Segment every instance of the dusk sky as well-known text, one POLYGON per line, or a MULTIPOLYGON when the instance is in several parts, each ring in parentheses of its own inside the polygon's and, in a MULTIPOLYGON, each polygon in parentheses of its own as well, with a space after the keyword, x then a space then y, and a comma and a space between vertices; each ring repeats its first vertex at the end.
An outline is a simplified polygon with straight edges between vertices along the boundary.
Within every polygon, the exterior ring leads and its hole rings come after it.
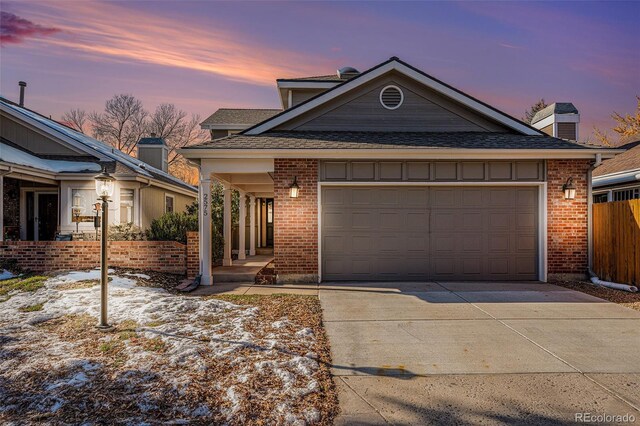
POLYGON ((117 93, 130 93, 141 99, 150 111, 159 103, 172 102, 186 111, 205 117, 221 107, 280 107, 274 79, 329 74, 346 64, 364 71, 394 55, 434 76, 517 117, 536 100, 573 102, 581 112, 581 136, 587 136, 594 125, 608 130, 614 122, 609 117, 612 112, 632 112, 636 104, 635 95, 640 93, 640 2, 457 2, 204 2, 173 1, 99 2, 88 1, 2 2, 2 44, 0 60, 0 94, 17 101, 19 80, 28 81, 26 106, 58 119, 68 109, 102 110, 104 101, 117 93))

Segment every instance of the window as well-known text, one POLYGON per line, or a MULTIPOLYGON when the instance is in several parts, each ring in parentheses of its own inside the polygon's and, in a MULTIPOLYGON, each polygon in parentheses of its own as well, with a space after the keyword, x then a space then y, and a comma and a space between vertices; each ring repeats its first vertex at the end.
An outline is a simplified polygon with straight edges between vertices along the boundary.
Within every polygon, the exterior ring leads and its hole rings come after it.
POLYGON ((605 194, 594 194, 593 198, 593 202, 596 203, 604 203, 608 201, 608 197, 607 193, 603 193, 605 194))
POLYGON ((165 213, 170 213, 174 212, 174 197, 169 195, 165 195, 165 213))
POLYGON ((124 189, 120 189, 120 202, 119 223, 134 223, 134 189, 126 189, 122 188, 124 189))
POLYGON ((613 201, 622 201, 636 199, 640 199, 640 188, 629 188, 625 189, 613 191, 613 201))
POLYGON ((94 214, 93 206, 97 201, 97 197, 95 189, 72 189, 71 199, 69 205, 70 210, 77 207, 78 209, 79 216, 90 216, 94 214))

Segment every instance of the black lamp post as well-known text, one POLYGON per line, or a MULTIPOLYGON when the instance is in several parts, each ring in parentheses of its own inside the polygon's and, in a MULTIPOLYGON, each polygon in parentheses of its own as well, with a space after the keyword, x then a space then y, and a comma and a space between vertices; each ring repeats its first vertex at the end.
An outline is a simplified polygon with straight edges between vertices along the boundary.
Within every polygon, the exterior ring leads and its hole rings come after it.
POLYGON ((98 196, 102 201, 101 246, 101 305, 100 320, 98 328, 103 329, 109 329, 110 327, 107 320, 108 286, 108 250, 107 246, 108 234, 108 202, 114 191, 115 179, 107 171, 105 166, 101 174, 95 177, 96 185, 96 192, 98 196))

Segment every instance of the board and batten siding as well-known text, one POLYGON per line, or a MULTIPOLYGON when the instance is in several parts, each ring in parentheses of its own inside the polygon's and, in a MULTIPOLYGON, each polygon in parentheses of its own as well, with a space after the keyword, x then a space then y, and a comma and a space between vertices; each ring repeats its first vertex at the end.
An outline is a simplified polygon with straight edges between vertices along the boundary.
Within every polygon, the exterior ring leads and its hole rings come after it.
POLYGON ((390 182, 415 181, 419 182, 474 181, 544 181, 544 163, 540 161, 410 161, 403 160, 392 161, 323 161, 320 165, 320 180, 326 182, 363 182, 372 181, 390 182))
POLYGON ((148 228, 153 220, 161 216, 165 213, 165 195, 169 195, 174 197, 174 212, 185 212, 187 207, 195 201, 195 196, 191 197, 164 189, 153 187, 144 187, 140 189, 141 215, 141 227, 144 229, 148 228))
POLYGON ((506 128, 488 119, 420 84, 398 73, 392 72, 374 80, 357 89, 344 94, 280 126, 277 130, 334 131, 478 131, 506 132, 506 128), (402 105, 396 109, 390 110, 383 107, 379 100, 381 90, 389 85, 394 85, 402 90, 404 98, 402 105))

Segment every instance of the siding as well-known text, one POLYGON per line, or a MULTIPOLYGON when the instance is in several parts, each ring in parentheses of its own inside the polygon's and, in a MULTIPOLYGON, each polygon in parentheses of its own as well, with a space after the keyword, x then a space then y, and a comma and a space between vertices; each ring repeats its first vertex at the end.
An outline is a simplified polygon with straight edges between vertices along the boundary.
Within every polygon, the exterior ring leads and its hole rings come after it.
POLYGON ((147 188, 142 188, 140 193, 141 207, 141 226, 144 230, 149 227, 153 219, 160 217, 165 213, 165 194, 174 196, 174 212, 182 212, 186 211, 186 207, 195 201, 195 197, 191 197, 157 187, 149 187, 147 188))
POLYGON ((292 104, 290 107, 297 105, 329 89, 312 90, 306 89, 292 89, 292 104))
POLYGON ((546 134, 550 136, 553 136, 553 124, 551 124, 541 129, 540 130, 546 134))
POLYGON ((507 131, 504 127, 484 117, 422 85, 397 73, 392 72, 366 84, 362 87, 345 94, 307 113, 280 126, 277 130, 356 131, 487 131, 502 132, 507 131), (403 104, 395 110, 387 110, 379 103, 379 93, 386 85, 396 85, 402 89, 404 96, 403 104))
MULTIPOLYGON (((50 138, 28 128, 23 125, 4 116, 0 116, 0 136, 21 147, 36 154, 43 155, 49 155, 78 156, 79 152, 66 147, 50 138)), ((83 152, 81 155, 86 156, 83 152)))
POLYGON ((557 123, 557 137, 564 139, 576 140, 576 123, 557 123))

